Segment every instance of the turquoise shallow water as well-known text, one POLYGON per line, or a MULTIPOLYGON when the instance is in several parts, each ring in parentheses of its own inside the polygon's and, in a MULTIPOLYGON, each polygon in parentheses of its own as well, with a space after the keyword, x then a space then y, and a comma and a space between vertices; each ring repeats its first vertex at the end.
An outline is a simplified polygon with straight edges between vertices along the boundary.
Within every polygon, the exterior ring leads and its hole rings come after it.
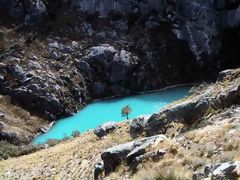
POLYGON ((125 120, 126 118, 121 116, 121 108, 127 105, 130 105, 132 109, 132 112, 129 116, 130 119, 135 118, 142 115, 149 115, 159 111, 163 108, 168 104, 172 102, 180 99, 184 97, 189 94, 188 92, 191 87, 178 87, 156 92, 119 98, 94 102, 90 104, 80 111, 74 116, 59 120, 47 133, 39 135, 34 139, 33 143, 36 144, 43 143, 50 139, 61 139, 67 136, 71 136, 72 132, 76 130, 80 131, 82 133, 88 130, 93 129, 97 126, 105 123, 106 122, 113 121, 117 122, 125 120))

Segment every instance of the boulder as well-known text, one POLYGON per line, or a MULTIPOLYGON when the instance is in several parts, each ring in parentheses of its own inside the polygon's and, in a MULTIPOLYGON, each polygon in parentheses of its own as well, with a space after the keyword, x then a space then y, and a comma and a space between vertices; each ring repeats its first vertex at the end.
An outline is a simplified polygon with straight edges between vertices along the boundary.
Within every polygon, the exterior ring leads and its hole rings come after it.
POLYGON ((134 149, 136 145, 135 146, 135 141, 133 141, 128 143, 115 146, 104 151, 101 155, 101 157, 104 163, 104 166, 105 174, 109 174, 111 172, 115 171, 116 167, 122 163, 122 162, 126 160, 126 156, 134 149))
POLYGON ((88 52, 85 58, 89 61, 93 60, 98 61, 105 60, 103 59, 108 60, 112 60, 112 59, 117 51, 114 47, 109 45, 110 44, 102 44, 102 45, 90 48, 88 51, 88 52))
POLYGON ((234 176, 232 177, 236 176, 234 174, 234 170, 238 167, 240 167, 240 162, 236 161, 237 162, 228 162, 217 165, 216 168, 215 167, 212 173, 213 180, 214 179, 220 179, 224 177, 225 175, 225 177, 234 176))
MULTIPOLYGON (((148 147, 156 142, 158 142, 162 141, 166 139, 166 137, 162 135, 159 135, 151 137, 146 140, 144 138, 145 142, 140 145, 132 150, 127 156, 126 158, 126 162, 129 164, 137 157, 142 155, 146 153, 146 150, 148 147)), ((141 142, 140 140, 140 142, 139 145, 141 142)))
POLYGON ((203 116, 211 105, 211 99, 204 95, 200 97, 188 100, 181 103, 179 103, 161 111, 158 113, 154 114, 147 120, 145 125, 144 130, 148 136, 160 133, 165 133, 166 129, 165 130, 165 125, 170 123, 174 121, 182 121, 186 123, 191 123, 196 120, 203 116))
POLYGON ((234 69, 229 69, 219 72, 218 77, 217 81, 218 80, 219 81, 223 81, 226 77, 231 75, 234 71, 234 69))
POLYGON ((32 69, 42 69, 42 67, 38 62, 32 61, 30 60, 28 64, 28 67, 32 69))
POLYGON ((166 139, 167 138, 163 135, 156 135, 158 136, 147 137, 149 138, 144 138, 115 146, 108 149, 104 151, 101 155, 101 157, 104 163, 104 166, 105 174, 109 174, 109 173, 114 171, 118 165, 125 161, 129 164, 131 164, 135 158, 136 158, 146 153, 146 149, 149 145, 154 144, 155 141, 159 141, 159 139, 162 141, 166 139))
POLYGON ((192 179, 193 180, 204 180, 205 178, 205 177, 204 173, 200 172, 197 172, 193 174, 192 179))
POLYGON ((94 165, 94 180, 98 180, 100 175, 103 173, 104 169, 104 165, 102 161, 100 162, 98 162, 98 163, 94 165))
POLYGON ((207 165, 205 166, 203 171, 198 172, 194 173, 193 178, 195 180, 201 180, 206 178, 214 180, 218 180, 233 179, 238 179, 236 178, 240 177, 240 161, 232 161, 234 162, 229 162, 221 163, 213 165, 207 165))
POLYGON ((52 42, 54 43, 49 43, 48 46, 49 49, 59 49, 60 47, 59 43, 57 42, 52 42))
POLYGON ((115 122, 108 122, 104 124, 100 126, 99 126, 93 130, 94 134, 100 138, 101 138, 105 136, 109 133, 115 130, 117 126, 115 122))
POLYGON ((131 121, 130 127, 130 131, 131 137, 136 138, 136 137, 144 132, 144 128, 149 117, 148 116, 144 116, 142 117, 136 118, 131 121))

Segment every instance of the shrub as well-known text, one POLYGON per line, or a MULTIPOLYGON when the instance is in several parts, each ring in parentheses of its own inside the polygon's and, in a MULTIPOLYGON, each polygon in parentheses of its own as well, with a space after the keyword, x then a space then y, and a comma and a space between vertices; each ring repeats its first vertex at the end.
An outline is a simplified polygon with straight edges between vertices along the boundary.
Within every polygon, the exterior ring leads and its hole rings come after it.
POLYGON ((52 147, 60 143, 62 140, 52 139, 48 139, 46 143, 49 147, 52 147))
POLYGON ((72 132, 72 137, 74 137, 75 138, 80 136, 81 135, 79 131, 77 130, 76 130, 72 132))
POLYGON ((16 157, 29 154, 37 151, 44 148, 44 146, 42 145, 32 145, 18 146, 11 144, 8 142, 4 141, 0 141, 0 160, 4 160, 7 159, 11 157, 16 157))

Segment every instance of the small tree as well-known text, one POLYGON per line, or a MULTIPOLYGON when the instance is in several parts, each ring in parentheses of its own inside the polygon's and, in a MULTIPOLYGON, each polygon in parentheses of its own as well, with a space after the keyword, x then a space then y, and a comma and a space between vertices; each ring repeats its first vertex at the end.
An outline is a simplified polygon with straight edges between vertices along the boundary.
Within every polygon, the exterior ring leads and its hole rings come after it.
POLYGON ((132 111, 131 107, 128 105, 124 107, 123 107, 121 111, 122 117, 127 117, 127 121, 129 119, 129 115, 132 111))

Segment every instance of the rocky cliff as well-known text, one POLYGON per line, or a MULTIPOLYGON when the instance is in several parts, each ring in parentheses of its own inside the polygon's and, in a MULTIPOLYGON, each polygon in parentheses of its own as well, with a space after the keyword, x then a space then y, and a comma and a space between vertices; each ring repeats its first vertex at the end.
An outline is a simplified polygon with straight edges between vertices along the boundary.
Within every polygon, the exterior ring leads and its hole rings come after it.
MULTIPOLYGON (((171 1, 165 0, 129 0, 96 0, 92 1, 84 0, 71 0, 67 1, 60 1, 57 5, 69 3, 69 7, 73 7, 77 9, 77 11, 87 12, 91 14, 96 14, 105 17, 112 12, 127 14, 145 15, 153 12, 157 12, 161 18, 161 21, 165 21, 172 24, 172 30, 179 39, 186 40, 188 43, 190 48, 195 55, 197 59, 201 59, 201 56, 205 55, 208 56, 216 54, 220 48, 218 36, 224 28, 234 27, 240 24, 240 14, 239 1, 235 0, 232 1, 228 0, 220 0, 210 1, 196 0, 192 1, 182 0, 178 1, 170 0, 171 1)), ((54 2, 37 0, 33 1, 24 1, 20 2, 13 0, 9 1, 1 0, 0 3, 3 9, 7 10, 12 17, 22 17, 26 23, 30 24, 39 22, 44 14, 48 13, 48 10, 54 12, 49 5, 54 2)), ((152 23, 156 25, 156 21, 152 23)))

